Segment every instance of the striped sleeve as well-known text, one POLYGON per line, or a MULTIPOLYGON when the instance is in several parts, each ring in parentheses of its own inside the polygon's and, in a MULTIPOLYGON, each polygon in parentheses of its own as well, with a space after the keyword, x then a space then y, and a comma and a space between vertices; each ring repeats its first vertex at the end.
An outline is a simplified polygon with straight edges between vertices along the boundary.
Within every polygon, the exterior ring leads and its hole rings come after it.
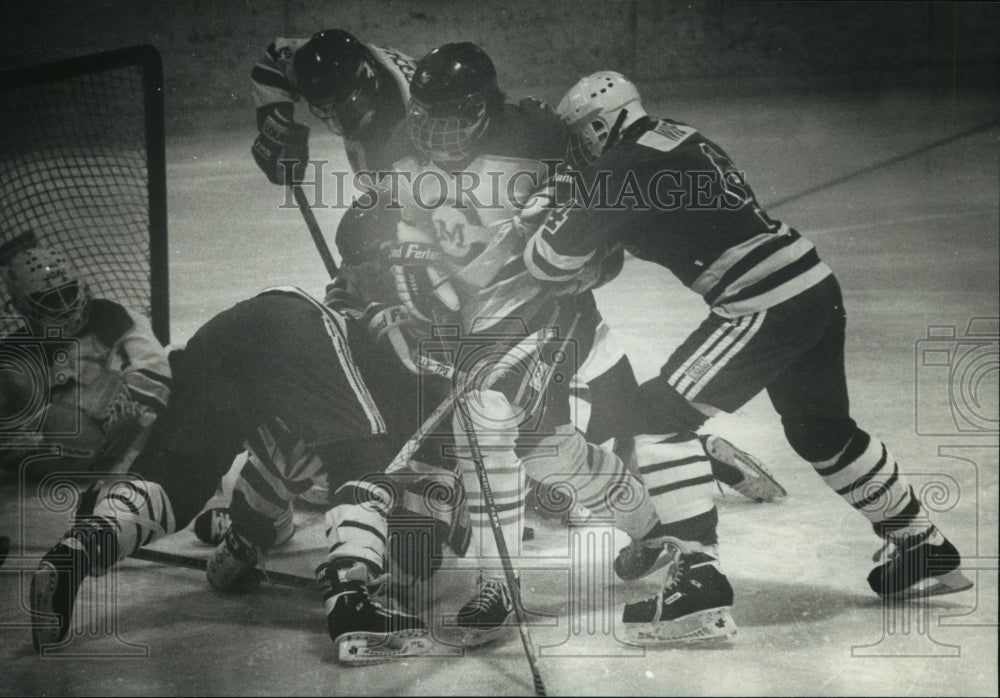
POLYGON ((595 254, 598 244, 587 242, 586 228, 577 224, 584 218, 585 211, 567 204, 550 212, 544 222, 528 241, 524 251, 524 262, 529 272, 534 278, 545 281, 568 281, 578 274, 595 254))
POLYGON ((169 400, 172 378, 166 349, 157 340, 145 318, 137 314, 132 314, 134 326, 119 338, 112 349, 113 353, 119 357, 122 363, 122 375, 131 398, 147 409, 158 415, 165 411, 169 400))

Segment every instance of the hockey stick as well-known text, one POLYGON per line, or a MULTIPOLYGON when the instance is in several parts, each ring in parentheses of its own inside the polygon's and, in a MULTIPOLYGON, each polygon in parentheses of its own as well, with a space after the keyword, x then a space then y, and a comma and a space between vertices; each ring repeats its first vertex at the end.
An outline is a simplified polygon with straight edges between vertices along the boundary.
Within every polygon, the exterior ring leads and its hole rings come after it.
MULTIPOLYGON (((149 548, 139 548, 130 557, 136 559, 151 562, 168 564, 203 571, 207 570, 208 559, 156 550, 149 548)), ((264 578, 271 583, 277 585, 314 591, 321 591, 321 586, 314 578, 273 571, 264 571, 264 578)))
POLYGON ((309 231, 318 252, 331 279, 335 277, 338 271, 337 266, 320 227, 311 208, 305 193, 298 184, 290 184, 296 202, 309 231))
POLYGON ((547 696, 546 689, 538 666, 535 650, 527 626, 527 620, 520 596, 520 589, 512 565, 501 527, 495 503, 469 409, 464 393, 457 398, 458 412, 468 439, 485 506, 489 516, 490 524, 499 555, 501 559, 522 643, 532 675, 535 696, 547 696))
MULTIPOLYGON (((535 695, 542 696, 547 695, 545 685, 541 675, 535 650, 527 625, 527 619, 520 596, 520 588, 512 566, 509 552, 504 537, 478 440, 467 402, 464 389, 455 399, 462 425, 468 439, 473 460, 498 553, 501 559, 515 614, 522 643, 531 671, 535 695)), ((538 393, 543 396, 550 384, 555 371, 555 366, 543 364, 547 369, 539 382, 538 393)), ((563 348, 574 335, 580 316, 577 312, 563 341, 563 348)))
MULTIPOLYGON (((465 393, 479 373, 472 373, 460 372, 455 374, 455 384, 450 392, 420 426, 417 430, 404 445, 386 468, 386 473, 392 473, 405 468, 410 459, 420 447, 428 436, 440 425, 446 416, 450 414, 459 396, 465 393)), ((486 379, 481 382, 480 389, 485 390, 490 388, 505 375, 504 371, 490 371, 486 379)), ((559 310, 557 307, 550 317, 548 323, 542 327, 551 327, 557 319, 559 310)), ((575 330, 577 321, 575 318, 564 340, 564 346, 575 330)), ((543 360, 540 355, 539 361, 543 360)))

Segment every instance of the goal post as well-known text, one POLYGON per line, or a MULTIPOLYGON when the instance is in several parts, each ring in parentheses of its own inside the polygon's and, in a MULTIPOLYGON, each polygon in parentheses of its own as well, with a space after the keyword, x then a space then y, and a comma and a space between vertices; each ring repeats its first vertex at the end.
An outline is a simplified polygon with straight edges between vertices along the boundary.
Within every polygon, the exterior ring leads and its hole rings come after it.
MULTIPOLYGON (((0 241, 0 249, 16 249, 18 242, 35 238, 41 244, 64 252, 87 282, 94 296, 111 299, 147 316, 159 341, 169 343, 169 298, 162 60, 154 47, 142 45, 0 72, 0 241)), ((6 288, 0 288, 3 324, 0 335, 14 330, 6 288)))

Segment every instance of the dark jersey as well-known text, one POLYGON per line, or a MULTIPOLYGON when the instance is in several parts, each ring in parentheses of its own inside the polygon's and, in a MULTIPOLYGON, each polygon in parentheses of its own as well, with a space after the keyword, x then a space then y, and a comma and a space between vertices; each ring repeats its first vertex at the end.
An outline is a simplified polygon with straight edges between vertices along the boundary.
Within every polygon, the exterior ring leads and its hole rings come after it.
MULTIPOLYGON (((296 288, 270 289, 215 316, 199 329, 176 360, 179 402, 172 401, 168 411, 182 439, 200 431, 200 423, 209 413, 219 416, 221 428, 242 437, 267 420, 278 418, 310 446, 392 433, 412 434, 411 425, 393 424, 396 407, 417 392, 417 385, 403 386, 413 379, 389 348, 378 346, 365 330, 348 318, 326 308, 296 288), (182 404, 186 398, 193 404, 182 404)), ((415 405, 406 405, 409 413, 400 416, 411 423, 419 413, 415 405)))
POLYGON ((766 309, 798 294, 832 273, 819 258, 813 245, 787 226, 769 218, 725 152, 690 126, 667 120, 646 119, 627 129, 623 142, 608 150, 592 168, 577 178, 573 198, 554 210, 526 246, 525 261, 535 279, 565 281, 577 276, 590 260, 616 246, 623 246, 635 256, 667 267, 687 286, 702 295, 715 312, 728 318, 766 309))

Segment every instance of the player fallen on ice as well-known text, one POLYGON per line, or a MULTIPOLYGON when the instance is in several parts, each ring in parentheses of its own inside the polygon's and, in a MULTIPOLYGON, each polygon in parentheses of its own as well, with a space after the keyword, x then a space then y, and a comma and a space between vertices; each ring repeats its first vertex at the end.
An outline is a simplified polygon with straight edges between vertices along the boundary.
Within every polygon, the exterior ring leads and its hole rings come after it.
MULTIPOLYGON (((526 491, 524 477, 561 484, 575 492, 575 501, 596 513, 613 515, 618 528, 637 538, 654 524, 655 516, 641 485, 616 454, 595 444, 614 438, 625 442, 634 432, 628 421, 632 391, 638 387, 627 356, 612 342, 589 289, 615 273, 613 260, 578 294, 547 294, 527 273, 521 260, 524 229, 518 213, 534 190, 527 175, 534 174, 535 187, 544 183, 549 163, 565 157, 568 132, 551 110, 532 100, 507 105, 491 59, 478 47, 468 42, 442 45, 419 60, 414 74, 407 117, 389 150, 407 181, 433 180, 450 186, 440 206, 421 205, 422 193, 402 188, 398 195, 402 210, 394 241, 387 247, 400 297, 413 316, 444 324, 456 323, 469 333, 493 331, 505 320, 521 322, 532 332, 555 318, 563 338, 578 317, 572 339, 586 364, 593 411, 586 438, 570 420, 568 381, 551 385, 545 397, 540 423, 526 430, 517 417, 525 407, 514 398, 517 391, 491 390, 475 397, 482 406, 476 436, 487 445, 485 459, 505 541, 515 549, 522 536, 526 491), (478 207, 450 183, 471 180, 473 195, 490 206, 478 207), (559 458, 537 457, 537 453, 558 452, 559 458), (619 505, 632 497, 634 506, 619 505)), ((469 646, 495 639, 512 614, 512 594, 500 570, 482 565, 476 594, 458 611, 456 622, 469 646)), ((692 432, 683 443, 665 446, 679 461, 696 458, 736 473, 729 482, 760 481, 762 470, 757 462, 718 438, 707 450, 692 432)), ((461 470, 472 513, 473 543, 470 554, 484 560, 497 557, 486 506, 471 458, 464 456, 461 470)), ((769 487, 751 491, 761 499, 785 494, 768 478, 769 487)), ((468 454, 468 437, 456 419, 455 440, 468 454)))
MULTIPOLYGON (((830 268, 821 261, 814 246, 788 225, 769 218, 725 152, 690 125, 646 115, 635 86, 618 73, 600 72, 581 79, 565 96, 556 110, 572 131, 574 160, 586 187, 606 176, 608 200, 578 206, 568 200, 552 211, 525 248, 524 260, 535 279, 563 284, 581 274, 602 255, 623 246, 638 257, 664 266, 709 303, 710 315, 671 355, 658 376, 640 385, 634 415, 646 433, 636 438, 641 449, 655 450, 669 441, 678 417, 694 430, 712 414, 735 411, 763 389, 780 415, 788 443, 846 503, 868 519, 885 544, 880 564, 867 576, 871 590, 883 597, 957 592, 973 585, 960 571, 960 554, 935 526, 886 445, 857 426, 849 411, 844 356, 846 317, 840 288, 830 268), (649 197, 645 206, 636 197, 649 197)), ((636 578, 666 563, 668 579, 659 595, 625 607, 623 617, 630 639, 643 645, 722 638, 736 631, 730 612, 734 591, 719 567, 715 509, 709 496, 710 468, 694 464, 685 467, 684 478, 666 479, 680 469, 664 470, 639 464, 662 519, 642 540, 621 551, 614 567, 620 576, 636 578)))
MULTIPOLYGON (((230 511, 232 524, 209 563, 207 575, 211 586, 226 592, 247 591, 261 580, 262 553, 288 532, 287 504, 324 474, 335 491, 326 517, 328 553, 316 573, 324 588, 328 631, 337 646, 384 648, 387 641, 403 653, 426 632, 421 619, 373 598, 386 574, 386 541, 389 513, 410 501, 382 475, 384 468, 414 429, 412 424, 420 414, 415 379, 398 361, 394 352, 369 333, 364 321, 333 312, 296 288, 270 289, 213 317, 193 335, 184 349, 171 355, 174 366, 174 391, 170 404, 129 474, 107 485, 90 512, 79 512, 63 539, 44 556, 31 582, 32 634, 35 647, 66 641, 77 593, 85 577, 101 574, 142 547, 187 526, 239 451, 247 457, 235 485, 230 511)), ((462 553, 460 520, 445 517, 449 544, 462 553)))
POLYGON ((96 466, 103 470, 125 471, 157 418, 165 410, 170 394, 171 374, 166 350, 154 336, 145 317, 111 300, 93 297, 86 283, 63 252, 43 246, 32 246, 15 251, 1 262, 10 305, 24 321, 20 329, 0 340, 0 414, 3 418, 3 437, 9 444, 0 463, 9 478, 28 454, 51 449, 54 457, 36 458, 25 464, 25 476, 33 480, 52 472, 81 472, 96 466))

